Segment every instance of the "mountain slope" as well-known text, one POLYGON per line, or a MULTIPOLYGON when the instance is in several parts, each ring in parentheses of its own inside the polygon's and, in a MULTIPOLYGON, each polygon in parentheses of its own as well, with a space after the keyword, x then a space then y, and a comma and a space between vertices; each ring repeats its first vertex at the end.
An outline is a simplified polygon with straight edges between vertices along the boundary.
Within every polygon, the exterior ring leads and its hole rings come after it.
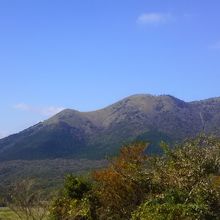
POLYGON ((116 152, 121 144, 136 140, 149 140, 153 142, 149 150, 152 152, 157 152, 159 148, 155 148, 161 138, 172 142, 173 141, 181 140, 187 137, 193 136, 204 130, 209 133, 220 135, 220 98, 216 98, 200 101, 188 103, 171 96, 133 95, 103 109, 91 112, 83 112, 67 109, 61 112, 47 120, 29 128, 19 133, 0 140, 0 160, 29 159, 66 158, 78 158, 99 159, 116 152))

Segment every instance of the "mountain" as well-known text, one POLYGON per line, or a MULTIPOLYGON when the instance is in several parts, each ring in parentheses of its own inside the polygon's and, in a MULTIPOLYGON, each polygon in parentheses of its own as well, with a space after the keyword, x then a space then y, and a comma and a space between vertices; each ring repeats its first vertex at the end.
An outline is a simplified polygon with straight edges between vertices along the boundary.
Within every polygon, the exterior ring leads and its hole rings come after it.
POLYGON ((121 145, 136 140, 148 140, 152 143, 149 149, 150 152, 159 153, 158 142, 163 139, 169 142, 179 141, 187 137, 194 136, 203 131, 220 136, 220 98, 213 98, 201 101, 185 102, 172 96, 168 95, 155 96, 142 94, 144 95, 133 95, 103 109, 90 112, 81 112, 69 109, 64 110, 47 120, 39 123, 23 131, 0 140, 0 160, 12 160, 23 159, 28 160, 43 159, 66 158, 76 158, 99 159, 115 153, 121 145))

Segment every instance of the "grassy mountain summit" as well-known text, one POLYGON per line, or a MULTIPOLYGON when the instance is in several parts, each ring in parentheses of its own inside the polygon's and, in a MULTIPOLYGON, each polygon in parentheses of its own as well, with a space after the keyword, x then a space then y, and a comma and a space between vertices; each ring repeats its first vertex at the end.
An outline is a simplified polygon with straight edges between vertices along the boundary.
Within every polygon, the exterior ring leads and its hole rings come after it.
POLYGON ((160 139, 165 139, 169 141, 174 141, 181 140, 187 137, 194 136, 202 131, 220 136, 220 102, 220 98, 214 98, 201 101, 189 102, 185 102, 169 95, 154 96, 141 94, 128 97, 118 102, 100 110, 89 112, 81 112, 69 109, 64 110, 45 121, 37 124, 23 131, 0 140, 0 160, 28 159, 76 158, 99 159, 116 152, 121 145, 138 139, 151 141, 152 143, 149 150, 153 152, 157 152, 157 144, 160 139))

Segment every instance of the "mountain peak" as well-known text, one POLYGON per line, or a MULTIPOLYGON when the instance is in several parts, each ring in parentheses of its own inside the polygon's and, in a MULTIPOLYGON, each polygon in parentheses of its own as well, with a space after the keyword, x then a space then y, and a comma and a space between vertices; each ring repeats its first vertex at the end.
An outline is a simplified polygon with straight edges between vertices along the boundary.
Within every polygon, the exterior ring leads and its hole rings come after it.
MULTIPOLYGON (((205 124, 205 132, 209 133, 213 133, 220 136, 220 130, 216 129, 220 127, 220 105, 219 98, 196 102, 185 102, 170 95, 163 95, 155 96, 147 94, 137 94, 128 97, 118 102, 99 110, 88 112, 82 112, 70 109, 66 109, 45 121, 24 131, 0 140, 0 159, 40 159, 55 158, 59 157, 64 158, 68 157, 73 158, 102 158, 117 151, 122 144, 136 140, 140 137, 146 141, 165 139, 175 141, 196 135, 202 131, 205 124)), ((156 149, 154 145, 152 149, 156 149)))

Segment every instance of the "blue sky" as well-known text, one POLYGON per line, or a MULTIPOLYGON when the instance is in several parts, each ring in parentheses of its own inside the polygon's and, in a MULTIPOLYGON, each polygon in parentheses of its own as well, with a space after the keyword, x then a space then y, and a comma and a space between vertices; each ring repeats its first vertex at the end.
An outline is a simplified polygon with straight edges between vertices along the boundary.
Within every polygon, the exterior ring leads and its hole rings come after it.
POLYGON ((0 137, 16 132, 45 119, 64 108, 72 108, 83 111, 88 111, 101 108, 129 95, 140 93, 161 94, 170 94, 187 101, 204 99, 210 97, 220 96, 220 4, 220 0, 89 0, 0 0, 0 92, 1 96, 0 109, 0 137))

